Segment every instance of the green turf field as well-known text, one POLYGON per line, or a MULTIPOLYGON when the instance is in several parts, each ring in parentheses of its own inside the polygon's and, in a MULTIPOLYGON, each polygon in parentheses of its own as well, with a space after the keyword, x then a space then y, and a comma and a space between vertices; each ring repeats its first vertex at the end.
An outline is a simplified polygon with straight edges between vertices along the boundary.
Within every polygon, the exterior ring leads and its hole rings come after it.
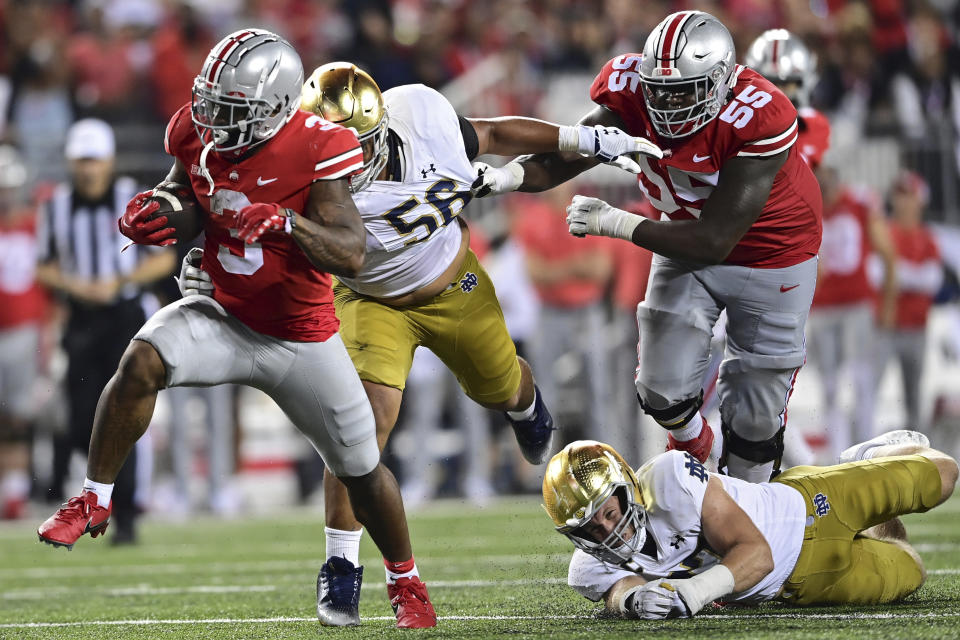
POLYGON ((602 638, 646 636, 660 638, 827 638, 959 638, 960 626, 960 498, 956 497, 933 513, 906 518, 907 528, 930 569, 929 581, 921 591, 899 606, 797 610, 771 604, 758 609, 711 610, 695 619, 649 623, 596 618, 597 606, 577 596, 563 584, 571 545, 552 530, 536 499, 507 499, 482 510, 457 502, 440 502, 410 516, 418 564, 441 619, 435 631, 396 631, 385 591, 382 566, 369 537, 365 536, 361 559, 367 567, 361 609, 365 624, 353 629, 322 629, 315 618, 315 582, 324 549, 320 512, 301 510, 229 522, 201 518, 184 525, 144 519, 139 546, 114 548, 100 539, 82 538, 72 552, 38 544, 34 522, 0 526, 0 638, 124 638, 317 638, 323 636, 349 639, 418 634, 447 638, 511 637, 602 638))

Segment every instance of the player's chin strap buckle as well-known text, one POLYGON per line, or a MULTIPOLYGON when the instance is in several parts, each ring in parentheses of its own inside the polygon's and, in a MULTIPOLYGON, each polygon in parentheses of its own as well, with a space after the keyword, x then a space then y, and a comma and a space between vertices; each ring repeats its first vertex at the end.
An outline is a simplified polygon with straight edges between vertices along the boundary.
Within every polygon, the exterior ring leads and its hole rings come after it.
POLYGON ((683 427, 696 415, 703 403, 703 390, 701 389, 698 395, 687 399, 664 409, 655 409, 646 404, 638 393, 638 400, 643 411, 650 416, 663 427, 669 430, 675 430, 683 427))
POLYGON ((721 422, 721 430, 723 441, 722 453, 718 462, 718 473, 727 474, 728 453, 732 453, 746 460, 760 464, 773 461, 773 467, 770 480, 779 475, 784 447, 784 438, 785 426, 781 427, 774 436, 766 440, 758 441, 751 441, 743 438, 736 434, 726 422, 721 422))

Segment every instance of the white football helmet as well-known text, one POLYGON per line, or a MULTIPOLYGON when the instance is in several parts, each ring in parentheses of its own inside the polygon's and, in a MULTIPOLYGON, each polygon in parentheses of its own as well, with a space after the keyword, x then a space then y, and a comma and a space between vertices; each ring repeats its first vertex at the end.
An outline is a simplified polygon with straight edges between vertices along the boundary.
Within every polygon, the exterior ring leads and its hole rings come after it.
POLYGON ((273 33, 262 29, 250 28, 237 31, 223 38, 209 53, 200 73, 194 81, 191 114, 197 132, 205 146, 210 144, 218 152, 246 149, 264 142, 274 136, 299 108, 301 88, 303 83, 303 68, 299 55, 287 41, 273 33))
POLYGON ((760 35, 750 46, 744 59, 745 64, 759 73, 785 91, 790 99, 798 106, 807 106, 809 99, 809 94, 816 82, 816 72, 817 58, 798 37, 783 29, 771 29, 760 35), (787 85, 796 84, 795 88, 787 85))
POLYGON ((640 83, 643 89, 647 112, 657 134, 667 138, 681 138, 696 132, 716 117, 728 99, 735 66, 735 49, 733 40, 727 28, 712 15, 698 11, 682 11, 669 15, 651 32, 644 46, 640 70, 640 83))

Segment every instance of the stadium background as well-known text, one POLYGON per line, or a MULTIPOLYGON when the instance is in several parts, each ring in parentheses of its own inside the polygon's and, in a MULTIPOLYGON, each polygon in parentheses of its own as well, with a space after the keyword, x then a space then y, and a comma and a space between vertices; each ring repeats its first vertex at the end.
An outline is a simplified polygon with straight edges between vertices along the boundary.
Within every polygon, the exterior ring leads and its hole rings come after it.
MULTIPOLYGON (((332 60, 351 60, 370 72, 383 89, 418 81, 443 91, 462 115, 483 117, 518 113, 571 124, 590 108, 586 89, 598 69, 614 54, 641 50, 646 34, 669 12, 690 7, 710 11, 731 28, 740 57, 754 38, 768 28, 785 27, 801 37, 818 57, 818 79, 811 102, 830 117, 834 135, 829 159, 846 183, 871 188, 882 201, 900 168, 916 169, 930 184, 928 220, 935 223, 945 261, 956 269, 960 260, 960 188, 958 184, 960 73, 957 44, 960 4, 954 0, 740 0, 688 2, 610 0, 603 2, 565 0, 472 2, 468 1, 196 0, 185 2, 152 0, 24 1, 0 1, 0 139, 17 145, 28 166, 37 200, 47 197, 53 184, 67 178, 63 147, 69 124, 82 117, 104 118, 116 130, 118 170, 147 186, 156 183, 170 166, 161 144, 166 119, 189 98, 191 83, 208 50, 223 35, 241 26, 258 25, 286 35, 302 55, 306 70, 332 60)), ((539 475, 519 462, 509 433, 495 416, 475 416, 494 434, 483 462, 489 487, 470 488, 462 476, 475 452, 460 427, 466 408, 453 396, 434 430, 416 431, 402 419, 388 454, 405 487, 411 506, 434 496, 466 495, 481 503, 496 493, 536 492, 539 475)), ((554 378, 559 394, 550 400, 562 425, 562 441, 585 435, 614 440, 636 461, 661 449, 662 432, 637 414, 630 388, 632 338, 616 294, 629 266, 618 259, 603 286, 606 315, 605 362, 615 390, 610 395, 616 432, 592 431, 587 366, 572 352, 537 374, 554 378)), ((236 502, 228 511, 252 510, 318 498, 316 458, 279 412, 258 391, 236 391, 236 502)), ((955 453, 950 437, 960 428, 960 329, 955 300, 947 293, 931 318, 924 395, 924 426, 934 432, 934 442, 955 453)), ((63 426, 58 379, 64 368, 56 353, 36 399, 42 410, 36 426, 34 454, 35 496, 41 500, 49 466, 49 435, 63 426)), ((474 202, 466 215, 475 229, 498 247, 533 203, 527 198, 474 202)), ((148 444, 155 454, 152 489, 139 496, 145 510, 159 497, 169 501, 169 402, 162 395, 148 444)), ((790 423, 816 447, 822 444, 816 373, 809 366, 801 372, 790 410, 790 423)), ((575 188, 619 203, 640 197, 629 176, 601 167, 580 180, 575 188)), ((201 500, 207 447, 203 413, 190 403, 186 436, 192 445, 193 507, 201 500)), ((905 426, 895 369, 887 368, 877 409, 878 428, 905 426)), ((441 402, 439 365, 425 363, 425 393, 428 404, 441 402)), ((82 479, 82 460, 76 460, 67 493, 82 479)), ((528 339, 538 338, 535 315, 524 332, 528 339)), ((840 391, 847 406, 855 403, 847 387, 840 391)), ((47 327, 55 345, 59 324, 47 327)))

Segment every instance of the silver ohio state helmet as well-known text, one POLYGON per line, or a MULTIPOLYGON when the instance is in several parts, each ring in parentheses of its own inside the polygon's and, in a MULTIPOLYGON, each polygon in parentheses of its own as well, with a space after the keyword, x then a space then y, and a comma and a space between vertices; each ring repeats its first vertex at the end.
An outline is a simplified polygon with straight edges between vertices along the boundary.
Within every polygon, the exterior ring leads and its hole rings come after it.
POLYGON ((193 85, 192 120, 203 143, 220 152, 242 149, 262 143, 274 136, 299 108, 303 76, 303 68, 299 55, 286 40, 267 30, 251 28, 237 31, 223 38, 209 53, 193 85))
POLYGON ((681 138, 696 132, 716 117, 727 100, 732 81, 735 64, 735 49, 732 37, 726 27, 712 15, 697 11, 682 11, 670 15, 655 28, 646 40, 640 70, 640 83, 643 89, 647 111, 657 134, 667 138, 681 138))
POLYGON ((797 88, 793 95, 787 95, 793 101, 804 105, 808 102, 809 93, 816 82, 816 58, 798 37, 784 29, 772 29, 763 33, 750 45, 744 60, 745 64, 761 74, 768 80, 779 86, 796 83, 797 88))

